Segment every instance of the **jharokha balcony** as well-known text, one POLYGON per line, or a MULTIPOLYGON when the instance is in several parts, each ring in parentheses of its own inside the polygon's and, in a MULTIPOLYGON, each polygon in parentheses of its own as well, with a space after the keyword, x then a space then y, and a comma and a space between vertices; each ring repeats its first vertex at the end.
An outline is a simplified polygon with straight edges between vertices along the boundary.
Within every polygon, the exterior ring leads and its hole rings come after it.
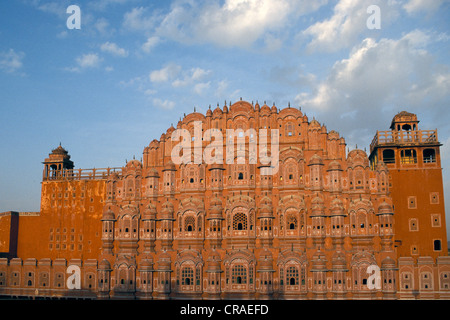
POLYGON ((418 144, 422 145, 425 144, 438 144, 437 130, 402 130, 398 131, 394 130, 388 131, 377 131, 377 132, 370 145, 370 152, 372 153, 376 146, 397 145, 410 145, 412 146, 418 144))

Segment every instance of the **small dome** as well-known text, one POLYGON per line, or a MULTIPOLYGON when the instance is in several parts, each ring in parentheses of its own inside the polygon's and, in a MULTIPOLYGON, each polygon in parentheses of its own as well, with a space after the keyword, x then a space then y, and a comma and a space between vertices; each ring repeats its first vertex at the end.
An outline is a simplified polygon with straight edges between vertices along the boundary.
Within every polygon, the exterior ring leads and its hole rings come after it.
POLYGON ((174 208, 173 204, 168 200, 164 203, 163 204, 161 210, 161 219, 171 219, 173 218, 174 208))
POLYGON ((68 151, 61 146, 61 143, 58 147, 52 150, 52 154, 61 155, 67 155, 68 153, 68 151))
POLYGON ((320 251, 320 249, 316 251, 316 252, 313 256, 311 262, 312 260, 312 270, 310 271, 325 271, 327 270, 326 263, 327 265, 327 260, 325 254, 320 251))
POLYGON ((336 216, 341 215, 345 215, 345 211, 342 200, 340 198, 336 198, 332 200, 330 206, 331 215, 336 216))
POLYGON ((218 106, 217 106, 213 112, 213 115, 216 116, 221 116, 223 113, 222 109, 218 106))
POLYGON ((139 268, 142 271, 149 271, 153 270, 153 261, 151 257, 152 256, 148 256, 144 258, 141 261, 139 268))
POLYGON ((342 169, 341 165, 338 161, 334 160, 333 161, 332 160, 328 166, 327 172, 328 171, 342 171, 342 169))
POLYGON ((99 264, 98 267, 99 269, 104 271, 109 270, 111 270, 111 265, 109 261, 107 259, 103 259, 99 264))
POLYGON ((318 154, 314 154, 310 159, 308 166, 309 165, 323 165, 323 163, 322 159, 318 154))
POLYGON ((320 123, 314 118, 313 119, 310 123, 310 126, 313 127, 320 127, 320 123))
POLYGON ((144 210, 142 218, 142 220, 155 220, 156 218, 157 210, 155 205, 151 203, 149 203, 144 210))
POLYGON ((138 169, 142 168, 142 165, 140 161, 134 159, 129 161, 128 161, 126 165, 126 166, 129 170, 130 168, 134 169, 138 169))
POLYGON ((332 264, 333 268, 340 269, 345 269, 346 267, 346 262, 345 255, 344 253, 340 251, 336 251, 333 256, 332 259, 332 264))
POLYGON ((387 202, 383 201, 379 206, 378 209, 378 213, 379 215, 386 214, 393 214, 393 210, 392 208, 387 202))
POLYGON ((151 168, 148 172, 147 178, 148 177, 152 177, 159 178, 159 174, 157 169, 153 167, 154 168, 151 168))
POLYGON ((387 256, 386 258, 382 260, 381 264, 381 268, 386 269, 392 269, 396 268, 396 262, 391 257, 387 256))
POLYGON ((114 212, 110 209, 109 209, 104 212, 103 211, 102 219, 100 220, 105 221, 113 221, 115 220, 115 216, 114 212))
POLYGON ((168 161, 164 167, 164 170, 162 171, 176 171, 176 167, 173 161, 171 160, 169 161, 168 161))
POLYGON ((260 112, 261 113, 270 113, 271 111, 270 107, 266 104, 265 104, 261 107, 260 112))

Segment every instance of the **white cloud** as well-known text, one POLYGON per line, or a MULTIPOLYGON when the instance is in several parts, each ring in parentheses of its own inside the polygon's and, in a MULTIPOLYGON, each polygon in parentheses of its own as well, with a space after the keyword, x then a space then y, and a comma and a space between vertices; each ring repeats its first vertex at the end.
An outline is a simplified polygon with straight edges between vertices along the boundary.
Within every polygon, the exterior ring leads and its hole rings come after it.
POLYGON ((445 2, 449 0, 431 0, 433 1, 427 0, 410 0, 405 4, 404 3, 403 7, 407 12, 409 14, 413 14, 427 12, 434 12, 445 2))
MULTIPOLYGON (((347 126, 356 130, 368 130, 372 133, 380 127, 368 128, 377 123, 385 123, 386 114, 392 114, 405 109, 412 112, 418 112, 427 108, 427 116, 434 116, 439 119, 439 113, 446 113, 445 109, 450 97, 450 71, 447 66, 437 65, 430 54, 424 46, 433 38, 428 34, 419 30, 415 30, 398 39, 382 39, 378 41, 368 38, 353 48, 348 58, 337 61, 333 66, 327 78, 315 84, 313 92, 302 92, 297 95, 296 102, 308 110, 312 110, 321 114, 320 118, 326 121, 332 121, 341 120, 340 126, 347 126)), ((370 138, 361 136, 356 139, 370 138)))
POLYGON ((127 29, 134 30, 147 31, 151 30, 154 26, 155 22, 155 18, 148 13, 149 9, 142 7, 137 7, 139 8, 134 8, 130 11, 125 13, 124 17, 123 26, 127 29))
POLYGON ((269 43, 279 45, 274 39, 274 34, 281 33, 292 24, 292 19, 316 10, 328 1, 324 0, 319 1, 293 0, 276 0, 272 1, 262 0, 227 0, 223 2, 216 0, 202 2, 202 4, 192 1, 179 1, 172 5, 171 10, 168 14, 159 16, 160 22, 157 32, 161 35, 183 43, 196 43, 201 42, 213 43, 219 46, 230 47, 230 46, 249 47, 257 40, 265 38, 269 33, 272 37, 266 39, 269 43))
POLYGON ((23 67, 23 62, 22 62, 25 56, 26 55, 22 52, 17 52, 13 49, 9 49, 9 51, 5 52, 0 52, 0 70, 1 70, 8 73, 14 73, 23 67))
POLYGON ((89 68, 98 67, 101 61, 101 59, 97 54, 93 53, 88 53, 90 54, 84 54, 80 57, 76 58, 76 60, 78 64, 81 68, 89 68))
POLYGON ((173 87, 181 87, 193 84, 203 79, 212 72, 210 71, 212 70, 205 70, 201 68, 193 68, 188 72, 183 72, 185 73, 183 78, 179 78, 173 81, 172 84, 173 87))
POLYGON ((157 107, 158 108, 166 110, 171 110, 175 107, 175 103, 173 101, 167 100, 163 100, 158 98, 154 98, 156 99, 153 99, 153 105, 157 107))
POLYGON ((141 46, 142 50, 147 53, 150 53, 155 46, 160 42, 160 38, 156 36, 150 36, 152 37, 148 37, 146 42, 141 46))
POLYGON ((102 51, 107 52, 116 56, 123 57, 127 57, 128 55, 128 51, 124 49, 119 47, 117 44, 109 42, 105 42, 107 43, 103 43, 100 48, 101 48, 102 51))
POLYGON ((194 92, 199 95, 202 95, 205 90, 209 89, 210 85, 210 82, 207 82, 203 83, 199 83, 194 86, 194 92))
POLYGON ((102 35, 106 35, 111 34, 115 32, 115 30, 105 18, 98 18, 94 24, 94 28, 102 35))
POLYGON ((75 59, 77 66, 73 67, 69 67, 65 68, 66 71, 75 72, 80 72, 85 69, 90 68, 98 68, 102 60, 96 53, 87 53, 89 54, 84 54, 80 56, 75 59))
POLYGON ((179 73, 181 71, 181 67, 175 64, 171 63, 161 69, 152 71, 149 76, 150 81, 153 82, 166 82, 170 80, 175 78, 179 73))
MULTIPOLYGON (((340 0, 333 9, 333 15, 328 19, 314 23, 301 33, 301 37, 310 37, 312 38, 307 47, 311 51, 326 51, 331 52, 339 50, 343 48, 350 48, 359 41, 358 37, 368 31, 367 24, 367 19, 371 16, 367 12, 367 8, 375 3, 373 0, 340 0)), ((385 28, 390 22, 398 16, 398 3, 395 1, 388 1, 377 4, 380 8, 381 28, 385 28)))

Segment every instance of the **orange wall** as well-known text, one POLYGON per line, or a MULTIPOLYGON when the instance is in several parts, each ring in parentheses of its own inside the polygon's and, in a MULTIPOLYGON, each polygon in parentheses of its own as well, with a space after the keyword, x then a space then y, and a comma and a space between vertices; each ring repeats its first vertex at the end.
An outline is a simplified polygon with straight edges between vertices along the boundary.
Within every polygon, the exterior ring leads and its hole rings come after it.
POLYGON ((63 180, 59 181, 42 181, 41 206, 40 216, 34 217, 20 217, 18 256, 23 259, 34 258, 39 259, 43 258, 88 259, 97 259, 100 252, 101 244, 101 217, 105 195, 105 180, 80 180, 74 181, 63 180))
POLYGON ((431 256, 435 258, 438 256, 447 255, 447 243, 445 218, 444 197, 442 183, 442 174, 440 168, 430 169, 418 169, 412 168, 408 170, 390 169, 392 188, 391 187, 395 216, 395 238, 402 241, 402 245, 398 249, 399 256, 411 256, 411 246, 417 246, 418 251, 416 256, 431 256), (440 214, 440 227, 433 227, 431 214, 440 214), (442 244, 442 251, 433 251, 433 240, 440 239, 442 244), (410 231, 410 219, 417 219, 417 225, 418 231, 410 231), (416 196, 416 208, 410 208, 408 201, 411 196, 416 196), (438 203, 432 203, 431 196, 434 192, 438 193, 438 203))

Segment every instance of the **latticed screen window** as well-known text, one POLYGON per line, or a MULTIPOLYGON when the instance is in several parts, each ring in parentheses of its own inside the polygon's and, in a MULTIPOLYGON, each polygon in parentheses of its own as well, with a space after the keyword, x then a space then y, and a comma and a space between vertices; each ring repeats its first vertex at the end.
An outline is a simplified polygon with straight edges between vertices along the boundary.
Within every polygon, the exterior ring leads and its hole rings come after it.
POLYGON ((233 215, 233 230, 247 230, 247 217, 244 213, 240 212, 237 213, 233 215))
POLYGON ((193 285, 193 269, 190 267, 186 267, 182 269, 182 275, 181 273, 182 279, 182 285, 193 285))
POLYGON ((191 216, 187 216, 185 219, 185 231, 190 232, 190 231, 194 231, 195 222, 195 218, 191 216))
POLYGON ((296 215, 289 215, 287 218, 287 225, 288 229, 293 230, 297 229, 297 220, 295 216, 296 215))
POLYGON ((291 266, 286 271, 286 283, 289 285, 298 285, 299 281, 299 275, 298 268, 291 266))
POLYGON ((235 284, 246 284, 247 282, 247 272, 246 268, 242 265, 234 265, 232 269, 232 283, 235 284))

